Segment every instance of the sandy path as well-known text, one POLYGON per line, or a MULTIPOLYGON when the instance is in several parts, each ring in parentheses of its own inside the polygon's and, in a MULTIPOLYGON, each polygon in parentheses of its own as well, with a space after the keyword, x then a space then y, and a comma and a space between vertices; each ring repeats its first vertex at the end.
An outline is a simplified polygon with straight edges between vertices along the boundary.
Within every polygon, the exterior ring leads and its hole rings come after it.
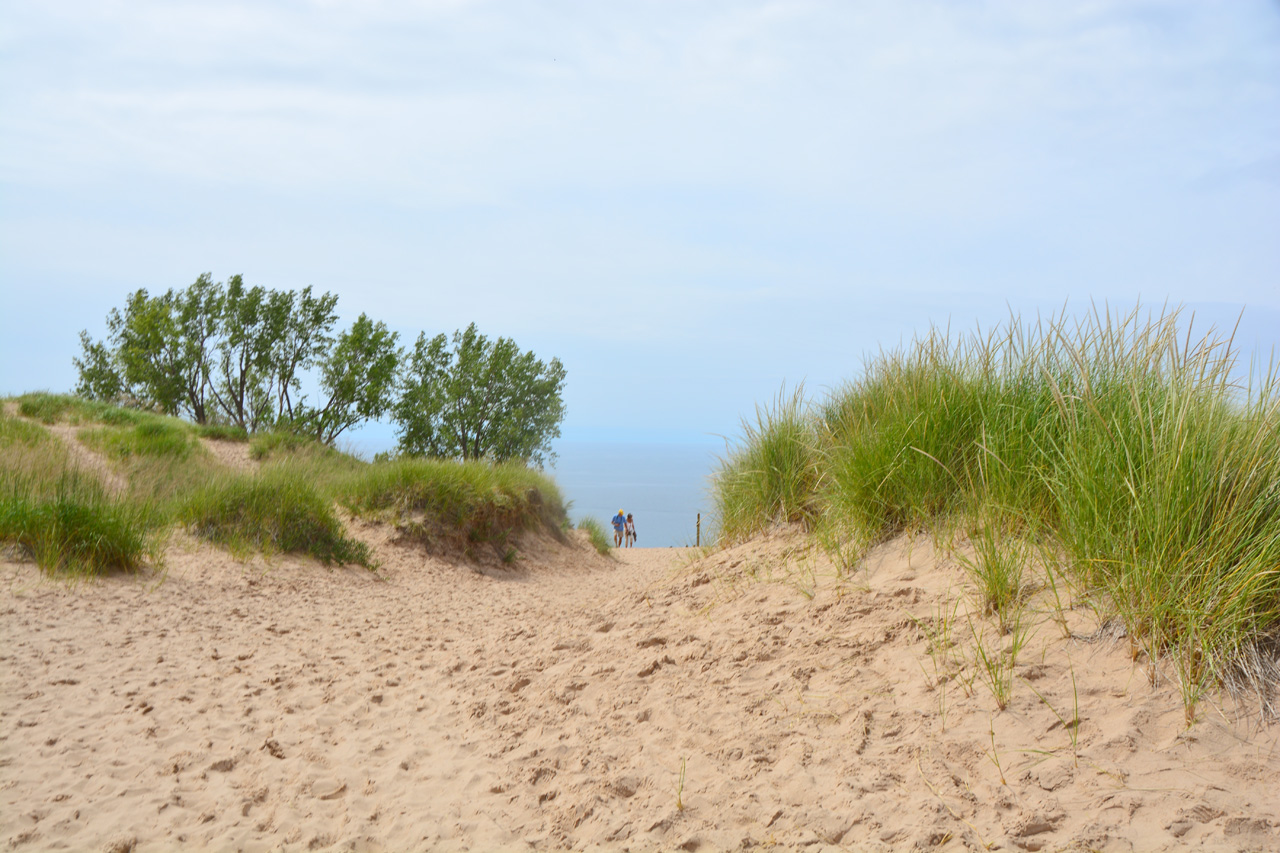
MULTIPOLYGON (((0 837, 14 849, 173 849, 179 845, 230 849, 481 850, 576 849, 978 849, 988 844, 1014 849, 1267 849, 1278 845, 1280 754, 1274 729, 1249 729, 1213 716, 1186 734, 1175 690, 1151 687, 1118 644, 1073 642, 1082 720, 1076 750, 1049 706, 1021 687, 1008 711, 997 713, 984 690, 954 691, 943 716, 915 620, 926 618, 958 575, 927 547, 885 546, 854 581, 834 582, 787 540, 752 544, 678 571, 691 557, 674 549, 632 549, 607 562, 586 550, 534 549, 523 571, 479 573, 379 541, 385 530, 363 527, 386 561, 381 576, 289 559, 244 565, 199 544, 175 542, 166 579, 127 577, 70 587, 44 580, 28 565, 0 564, 4 589, 0 666, 0 837)), ((1020 674, 1060 709, 1072 702, 1066 666, 1046 647, 1020 674)))
POLYGON ((422 844, 435 849, 459 838, 482 847, 513 845, 551 830, 503 810, 504 790, 549 789, 555 761, 533 762, 532 777, 511 772, 511 755, 526 728, 546 725, 536 713, 507 719, 509 705, 535 693, 582 691, 590 681, 579 658, 600 621, 591 610, 665 572, 671 552, 636 551, 621 563, 592 573, 593 601, 581 602, 583 572, 543 567, 538 575, 500 579, 423 558, 416 566, 389 566, 382 581, 364 570, 328 570, 294 560, 244 566, 215 551, 188 544, 193 553, 174 556, 164 583, 125 577, 71 587, 41 580, 30 566, 6 564, 0 691, 6 698, 0 721, 1 836, 13 845, 95 847, 109 840, 139 839, 138 850, 171 848, 175 843, 317 847, 352 838, 376 839, 389 850, 422 844))
POLYGON ((98 477, 108 492, 115 495, 124 495, 129 489, 128 480, 118 472, 104 456, 86 447, 80 440, 78 436, 79 427, 63 423, 42 425, 63 443, 68 450, 72 463, 98 477))

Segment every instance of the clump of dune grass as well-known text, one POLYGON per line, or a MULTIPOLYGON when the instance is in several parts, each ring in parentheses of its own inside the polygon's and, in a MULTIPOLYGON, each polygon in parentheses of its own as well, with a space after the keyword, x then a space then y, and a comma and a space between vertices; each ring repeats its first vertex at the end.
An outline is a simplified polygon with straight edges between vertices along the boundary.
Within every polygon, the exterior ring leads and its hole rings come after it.
POLYGON ((15 545, 30 556, 43 571, 85 576, 136 569, 154 557, 155 517, 149 506, 108 495, 94 476, 72 467, 65 446, 38 424, 8 415, 0 408, 0 541, 15 545))
POLYGON ((129 426, 162 416, 143 410, 116 406, 102 402, 86 400, 73 395, 44 392, 31 392, 17 397, 20 413, 25 417, 37 419, 46 424, 51 424, 65 421, 73 424, 86 423, 99 423, 118 426, 129 426))
POLYGON ((372 568, 372 554, 366 545, 347 536, 334 511, 332 501, 303 478, 276 473, 256 476, 231 476, 196 491, 186 499, 181 512, 183 518, 197 535, 240 552, 259 551, 266 553, 306 553, 325 563, 357 564, 372 568))
POLYGON ((37 424, 10 415, 0 406, 0 448, 9 447, 15 445, 33 446, 48 443, 51 439, 50 433, 37 424))
POLYGON ((820 452, 814 421, 807 409, 802 387, 789 394, 781 392, 770 407, 757 406, 754 422, 743 418, 743 437, 739 445, 723 459, 714 477, 713 496, 720 537, 727 542, 740 541, 776 523, 811 521, 817 509, 816 494, 821 473, 820 452))
POLYGON ((257 432, 249 440, 251 457, 256 460, 263 460, 278 454, 295 452, 315 445, 314 441, 298 434, 286 431, 257 432))
POLYGON ((54 484, 10 475, 0 479, 0 540, 15 544, 27 552, 43 571, 86 576, 99 575, 112 571, 133 571, 154 557, 154 526, 146 508, 106 495, 97 481, 73 471, 66 471, 54 484))
POLYGON ((1020 582, 1009 565, 1024 559, 1030 542, 1059 551, 1078 588, 1095 590, 1123 620, 1132 643, 1154 661, 1169 662, 1191 718, 1199 698, 1210 685, 1249 677, 1260 643, 1280 633, 1280 443, 1280 383, 1274 366, 1241 388, 1231 339, 1212 332, 1195 337, 1177 313, 1117 315, 1096 311, 1078 321, 1059 318, 1028 326, 1015 318, 995 332, 956 337, 937 330, 908 347, 871 358, 863 375, 808 409, 798 400, 785 400, 744 427, 744 437, 714 478, 722 529, 731 542, 779 520, 801 521, 835 541, 854 540, 861 549, 903 531, 962 529, 975 531, 972 567, 991 611, 1015 614, 1020 582))
POLYGON ((37 419, 46 424, 51 424, 60 421, 75 407, 77 399, 68 395, 57 395, 46 392, 31 392, 17 398, 20 413, 25 417, 37 419))
POLYGON ((153 416, 131 426, 119 427, 108 426, 92 428, 86 427, 79 430, 78 437, 84 444, 116 459, 128 459, 132 457, 175 457, 184 459, 190 456, 195 444, 193 432, 188 426, 175 419, 153 416))
POLYGON ((246 429, 240 426, 229 424, 198 424, 193 427, 200 437, 213 440, 243 443, 249 441, 249 435, 246 429))
POLYGON ((600 521, 591 517, 583 517, 578 521, 577 529, 586 532, 590 542, 597 552, 603 555, 608 555, 611 551, 612 543, 600 521))
POLYGON ((512 533, 541 525, 558 536, 564 516, 563 501, 552 479, 522 465, 407 458, 399 458, 368 466, 342 484, 337 498, 354 513, 390 516, 429 546, 437 544, 466 549, 477 543, 492 543, 503 547, 512 533))

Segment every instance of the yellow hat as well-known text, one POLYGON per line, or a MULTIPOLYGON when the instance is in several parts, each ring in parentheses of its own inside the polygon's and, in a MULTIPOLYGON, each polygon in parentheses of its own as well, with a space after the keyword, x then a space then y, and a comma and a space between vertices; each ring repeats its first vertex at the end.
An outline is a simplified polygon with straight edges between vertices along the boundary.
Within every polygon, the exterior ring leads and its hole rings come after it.
POLYGON ((618 512, 618 514, 624 514, 625 511, 623 509, 619 509, 618 512))

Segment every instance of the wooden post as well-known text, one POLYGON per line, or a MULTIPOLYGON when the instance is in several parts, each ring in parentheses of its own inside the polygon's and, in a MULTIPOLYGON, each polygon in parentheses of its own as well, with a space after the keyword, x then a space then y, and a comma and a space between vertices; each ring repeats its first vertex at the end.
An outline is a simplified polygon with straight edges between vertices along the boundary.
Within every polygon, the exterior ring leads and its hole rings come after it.
POLYGON ((696 540, 697 547, 700 547, 700 524, 701 516, 700 511, 697 515, 696 540))

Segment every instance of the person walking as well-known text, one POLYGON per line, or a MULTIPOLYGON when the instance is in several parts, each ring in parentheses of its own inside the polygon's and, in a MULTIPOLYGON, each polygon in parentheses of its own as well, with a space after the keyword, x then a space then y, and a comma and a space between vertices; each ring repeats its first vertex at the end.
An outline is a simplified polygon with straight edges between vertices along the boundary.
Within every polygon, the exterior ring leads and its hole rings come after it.
POLYGON ((632 513, 627 513, 624 529, 624 535, 626 547, 633 547, 637 537, 634 519, 632 513))
POLYGON ((614 537, 615 547, 619 547, 623 546, 624 530, 626 523, 626 517, 623 509, 619 509, 618 513, 611 521, 614 531, 614 537))

